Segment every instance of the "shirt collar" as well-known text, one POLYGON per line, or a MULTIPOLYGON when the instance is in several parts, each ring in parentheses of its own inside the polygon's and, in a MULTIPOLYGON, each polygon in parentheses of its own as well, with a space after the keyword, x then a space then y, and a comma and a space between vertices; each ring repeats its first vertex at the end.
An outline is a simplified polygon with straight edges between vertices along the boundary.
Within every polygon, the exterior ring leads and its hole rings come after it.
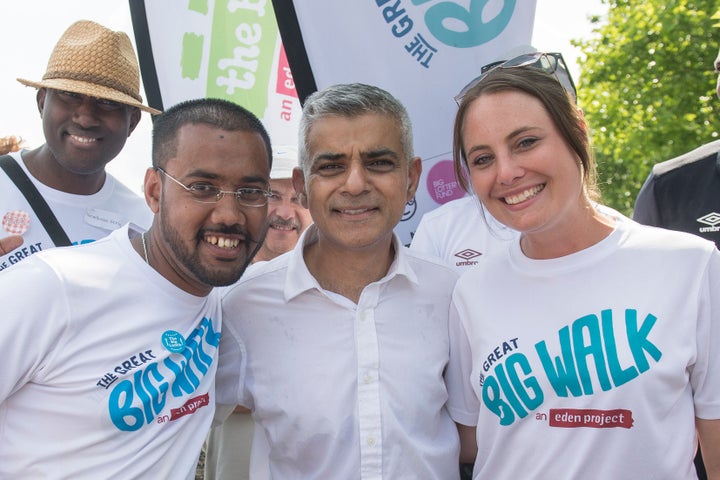
MULTIPOLYGON (((316 225, 311 224, 303 233, 289 256, 287 274, 284 289, 285 300, 288 301, 306 291, 314 289, 323 291, 318 281, 313 277, 304 261, 303 252, 305 246, 317 242, 318 238, 316 225)), ((376 283, 383 283, 391 281, 395 276, 403 276, 413 283, 418 284, 417 276, 413 270, 408 259, 408 251, 402 244, 397 234, 393 232, 393 243, 395 250, 395 257, 385 276, 376 283)))

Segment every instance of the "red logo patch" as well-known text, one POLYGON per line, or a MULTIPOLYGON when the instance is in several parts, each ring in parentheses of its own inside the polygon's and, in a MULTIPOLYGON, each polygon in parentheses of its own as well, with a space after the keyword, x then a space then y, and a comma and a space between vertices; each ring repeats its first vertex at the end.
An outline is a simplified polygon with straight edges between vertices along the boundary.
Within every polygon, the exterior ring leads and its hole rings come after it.
POLYGON ((186 415, 194 413, 198 409, 208 405, 209 403, 209 395, 210 394, 206 393, 200 396, 189 399, 181 408, 171 409, 171 416, 170 421, 176 420, 186 415))
POLYGON ((592 428, 631 428, 634 422, 631 411, 624 409, 606 410, 584 409, 550 409, 549 425, 553 427, 566 428, 577 428, 581 427, 592 428))

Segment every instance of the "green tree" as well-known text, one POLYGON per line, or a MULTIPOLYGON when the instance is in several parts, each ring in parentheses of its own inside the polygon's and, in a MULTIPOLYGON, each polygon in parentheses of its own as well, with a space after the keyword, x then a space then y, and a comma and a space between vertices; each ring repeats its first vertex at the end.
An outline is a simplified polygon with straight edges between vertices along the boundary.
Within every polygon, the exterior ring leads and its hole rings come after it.
POLYGON ((630 214, 638 191, 655 163, 672 158, 718 138, 720 102, 715 94, 716 76, 713 71, 713 63, 720 46, 720 31, 716 27, 720 0, 602 0, 608 7, 607 17, 590 19, 596 24, 592 38, 574 42, 581 50, 585 58, 579 60, 581 73, 578 84, 579 103, 591 128, 604 203, 626 214, 630 214))

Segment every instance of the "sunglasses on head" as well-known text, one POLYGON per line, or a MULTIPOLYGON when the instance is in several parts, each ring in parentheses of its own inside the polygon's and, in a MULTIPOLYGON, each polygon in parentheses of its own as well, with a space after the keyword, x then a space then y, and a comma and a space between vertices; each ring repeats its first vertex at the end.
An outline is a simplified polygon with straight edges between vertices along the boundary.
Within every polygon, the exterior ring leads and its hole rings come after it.
POLYGON ((530 67, 539 69, 549 74, 554 75, 559 82, 572 97, 577 102, 576 88, 567 68, 565 61, 560 53, 554 53, 534 52, 532 53, 524 54, 509 60, 490 63, 482 67, 480 75, 467 84, 454 98, 454 99, 459 106, 466 94, 486 77, 488 73, 498 68, 511 68, 530 67))

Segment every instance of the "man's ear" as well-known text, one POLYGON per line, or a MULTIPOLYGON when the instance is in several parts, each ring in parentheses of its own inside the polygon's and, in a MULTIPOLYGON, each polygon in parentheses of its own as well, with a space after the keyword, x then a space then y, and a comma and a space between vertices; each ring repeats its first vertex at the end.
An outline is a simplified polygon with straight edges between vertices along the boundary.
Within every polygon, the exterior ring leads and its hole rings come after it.
POLYGON ((39 88, 36 95, 36 100, 38 111, 38 113, 39 111, 41 118, 43 113, 45 100, 47 93, 47 89, 45 88, 39 88))
POLYGON ((151 210, 154 214, 158 214, 160 207, 160 201, 162 193, 162 184, 159 172, 152 167, 151 167, 146 170, 144 181, 144 193, 146 201, 151 210))
POLYGON ((406 201, 410 201, 414 196, 417 190, 421 176, 422 170, 422 161, 420 157, 414 157, 409 160, 408 169, 408 177, 407 196, 406 201))
POLYGON ((130 118, 130 123, 129 127, 128 136, 129 137, 136 127, 141 119, 141 112, 139 108, 135 107, 131 107, 130 118))
POLYGON ((292 174, 292 183, 295 190, 298 195, 301 204, 304 208, 308 209, 308 199, 306 189, 305 177, 303 172, 300 167, 294 167, 292 174))

